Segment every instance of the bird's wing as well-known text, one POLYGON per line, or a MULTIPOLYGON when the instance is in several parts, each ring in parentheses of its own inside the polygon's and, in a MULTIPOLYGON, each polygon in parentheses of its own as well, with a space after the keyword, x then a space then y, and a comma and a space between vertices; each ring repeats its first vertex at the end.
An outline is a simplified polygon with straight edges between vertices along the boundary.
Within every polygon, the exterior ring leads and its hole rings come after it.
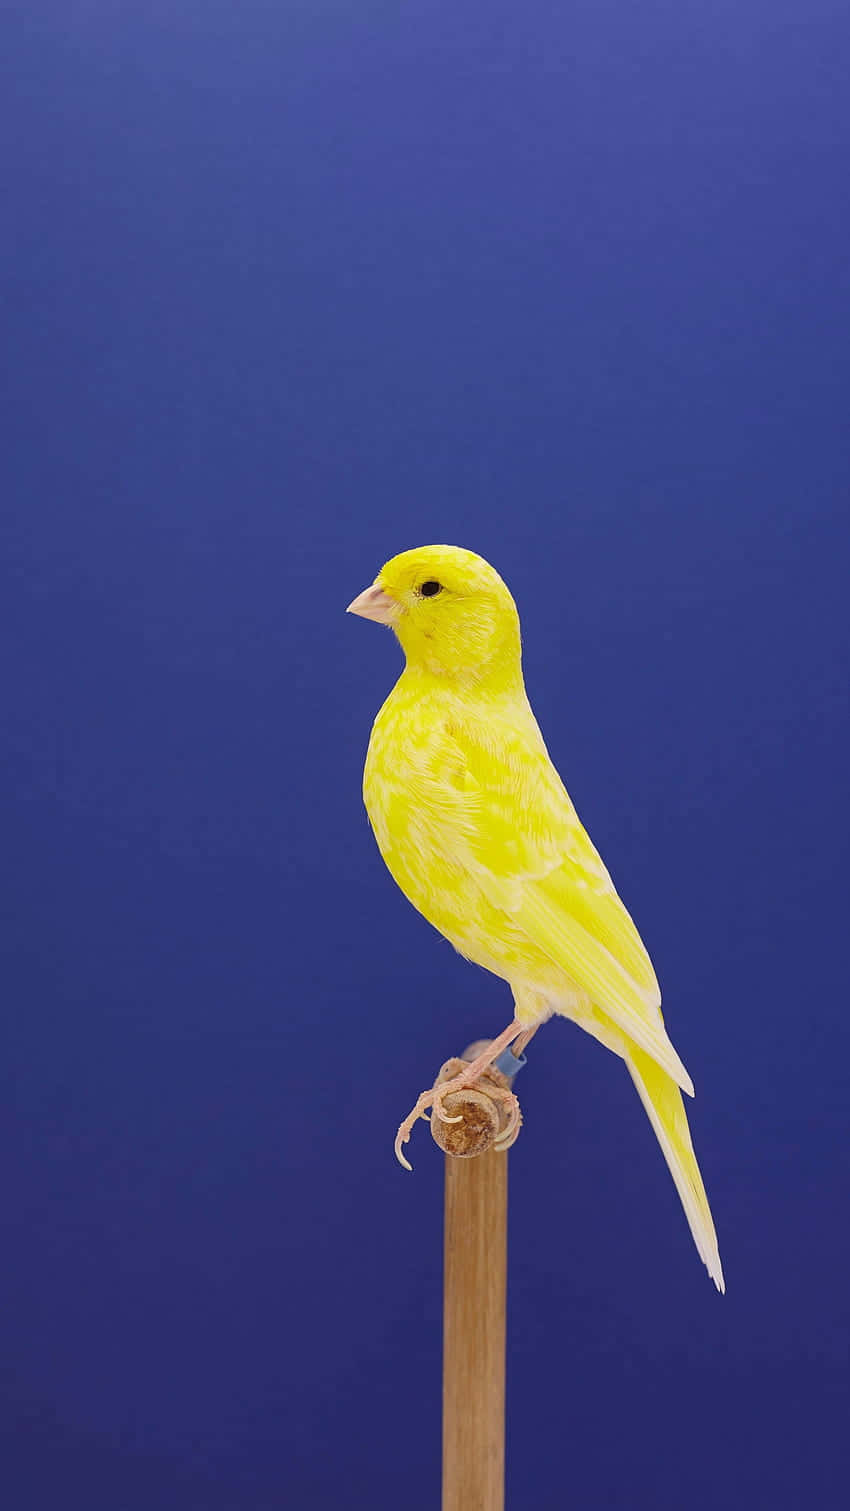
POLYGON ((441 759, 432 771, 428 805, 441 810, 453 856, 472 876, 486 897, 639 1045, 691 1095, 692 1084, 664 1029, 658 984, 646 950, 551 761, 530 710, 520 719, 450 717, 443 722, 439 735, 441 759))

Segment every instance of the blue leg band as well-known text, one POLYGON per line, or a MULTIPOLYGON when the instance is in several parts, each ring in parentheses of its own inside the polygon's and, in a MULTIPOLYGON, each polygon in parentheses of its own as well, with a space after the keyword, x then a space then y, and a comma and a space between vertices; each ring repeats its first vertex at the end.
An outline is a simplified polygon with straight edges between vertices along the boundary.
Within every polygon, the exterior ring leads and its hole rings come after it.
POLYGON ((491 1063, 504 1075, 509 1078, 513 1078, 518 1071, 526 1065, 527 1061, 525 1055, 515 1057, 511 1048, 507 1048, 491 1063))

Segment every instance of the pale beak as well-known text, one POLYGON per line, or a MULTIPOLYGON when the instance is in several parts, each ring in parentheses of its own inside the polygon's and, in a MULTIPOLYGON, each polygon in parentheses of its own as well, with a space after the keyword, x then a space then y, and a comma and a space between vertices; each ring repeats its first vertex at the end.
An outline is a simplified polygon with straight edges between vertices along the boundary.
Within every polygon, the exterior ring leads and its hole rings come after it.
POLYGON ((400 605, 375 584, 365 590, 350 603, 346 611, 377 622, 389 625, 394 621, 400 611, 400 605))

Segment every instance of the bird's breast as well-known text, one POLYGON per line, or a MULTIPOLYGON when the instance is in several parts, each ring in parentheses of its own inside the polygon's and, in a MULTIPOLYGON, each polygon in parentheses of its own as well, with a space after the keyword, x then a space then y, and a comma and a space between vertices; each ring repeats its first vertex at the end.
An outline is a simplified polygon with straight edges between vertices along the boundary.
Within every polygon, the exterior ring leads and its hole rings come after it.
POLYGON ((452 712, 429 699, 410 696, 397 688, 382 708, 374 724, 366 760, 363 787, 364 800, 380 852, 397 884, 416 908, 460 948, 469 928, 474 902, 470 877, 458 858, 462 841, 459 799, 466 776, 447 730, 452 712))

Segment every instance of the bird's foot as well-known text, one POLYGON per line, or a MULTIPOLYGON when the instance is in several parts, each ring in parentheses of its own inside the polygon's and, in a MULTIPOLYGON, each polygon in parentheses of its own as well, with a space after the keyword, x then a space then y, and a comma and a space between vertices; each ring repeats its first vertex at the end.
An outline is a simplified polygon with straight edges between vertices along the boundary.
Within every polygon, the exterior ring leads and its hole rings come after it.
POLYGON ((395 1156, 404 1169, 412 1172, 412 1167, 403 1152, 403 1145, 408 1142, 415 1123, 421 1118, 427 1118, 427 1111, 433 1104, 436 1088, 422 1093, 411 1111, 399 1126, 394 1143, 395 1156))
MULTIPOLYGON (((458 1093, 472 1089, 481 1081, 486 1081, 486 1095, 499 1106, 504 1123, 493 1143, 493 1147, 505 1149, 514 1141, 521 1121, 519 1103, 502 1075, 493 1069, 492 1062, 505 1046, 505 1041, 516 1037, 519 1031, 518 1026, 512 1034, 508 1030, 459 1073, 439 1080, 435 1086, 422 1093, 411 1111, 401 1124, 396 1135, 394 1147, 396 1158, 407 1171, 413 1169, 403 1152, 403 1146, 408 1142, 415 1123, 421 1118, 427 1118, 428 1108, 432 1109, 432 1116, 445 1124, 460 1123, 462 1119, 460 1115, 452 1115, 445 1107, 447 1099, 458 1093)), ((451 1067, 456 1066, 458 1061, 448 1062, 451 1067)), ((448 1067, 444 1067, 441 1076, 445 1075, 448 1067)))

